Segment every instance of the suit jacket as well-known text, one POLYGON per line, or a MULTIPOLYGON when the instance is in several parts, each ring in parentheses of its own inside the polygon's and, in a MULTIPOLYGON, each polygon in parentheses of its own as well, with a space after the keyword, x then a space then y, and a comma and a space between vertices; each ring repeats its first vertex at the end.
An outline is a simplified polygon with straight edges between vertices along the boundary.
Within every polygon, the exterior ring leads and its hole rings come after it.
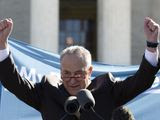
MULTIPOLYGON (((72 115, 66 115, 64 109, 64 104, 66 99, 70 96, 69 94, 61 83, 57 82, 56 77, 50 78, 44 76, 40 83, 33 83, 25 78, 23 79, 16 70, 15 65, 12 59, 11 55, 0 63, 0 78, 1 82, 8 90, 14 94, 21 100, 27 104, 31 106, 40 112, 42 116, 43 120, 60 120, 65 114, 64 120, 74 120, 77 118, 72 115)), ((99 76, 92 80, 91 84, 86 88, 91 91, 95 99, 96 105, 95 103, 94 111, 106 120, 110 120, 111 115, 113 110, 118 107, 125 104, 136 96, 144 91, 150 87, 155 79, 155 75, 159 69, 159 62, 157 67, 153 67, 144 57, 138 70, 134 75, 129 77, 122 81, 116 81, 114 77, 113 77, 111 73, 107 73, 99 76)), ((81 113, 80 120, 99 120, 95 114, 91 111, 85 111, 81 110, 80 113, 81 113)))

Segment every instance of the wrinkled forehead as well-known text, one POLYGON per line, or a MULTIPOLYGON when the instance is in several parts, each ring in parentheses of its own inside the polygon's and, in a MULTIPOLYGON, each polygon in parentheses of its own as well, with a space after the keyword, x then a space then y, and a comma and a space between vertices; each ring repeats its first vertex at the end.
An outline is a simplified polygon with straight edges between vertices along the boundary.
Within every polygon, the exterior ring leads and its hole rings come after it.
POLYGON ((73 54, 68 54, 64 56, 61 61, 61 70, 65 70, 63 69, 71 71, 82 70, 86 68, 86 64, 84 59, 80 56, 73 54))

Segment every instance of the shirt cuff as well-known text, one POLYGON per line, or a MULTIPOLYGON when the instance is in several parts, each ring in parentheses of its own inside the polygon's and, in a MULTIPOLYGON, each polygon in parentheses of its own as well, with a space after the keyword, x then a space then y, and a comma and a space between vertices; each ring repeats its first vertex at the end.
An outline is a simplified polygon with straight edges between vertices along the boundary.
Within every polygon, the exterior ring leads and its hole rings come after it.
POLYGON ((9 55, 9 47, 5 48, 7 49, 0 50, 0 62, 1 62, 6 59, 9 55))
POLYGON ((148 62, 152 65, 156 67, 158 63, 158 52, 151 52, 146 49, 145 52, 145 57, 148 62))

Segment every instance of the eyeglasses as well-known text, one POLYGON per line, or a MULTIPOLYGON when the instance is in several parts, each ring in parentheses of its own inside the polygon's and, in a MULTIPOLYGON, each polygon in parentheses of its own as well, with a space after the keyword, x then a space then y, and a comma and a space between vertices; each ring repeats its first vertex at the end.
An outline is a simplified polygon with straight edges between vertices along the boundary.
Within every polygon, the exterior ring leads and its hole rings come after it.
POLYGON ((85 79, 87 74, 87 71, 81 71, 75 72, 72 76, 72 73, 67 71, 62 71, 61 74, 61 78, 66 81, 68 81, 72 78, 73 78, 80 81, 81 80, 85 79))

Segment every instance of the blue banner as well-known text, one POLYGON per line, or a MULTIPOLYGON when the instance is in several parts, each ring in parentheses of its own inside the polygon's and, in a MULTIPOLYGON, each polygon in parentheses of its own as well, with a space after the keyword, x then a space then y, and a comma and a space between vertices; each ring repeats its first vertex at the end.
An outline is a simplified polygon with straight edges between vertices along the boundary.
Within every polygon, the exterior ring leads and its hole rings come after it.
MULTIPOLYGON (((47 51, 33 47, 25 43, 18 41, 14 39, 10 38, 9 42, 10 48, 13 57, 17 68, 21 76, 31 80, 34 82, 40 82, 41 78, 45 74, 53 73, 60 77, 60 68, 59 55, 51 53, 47 51)), ((159 77, 158 79, 159 74, 157 74, 157 77, 154 83, 151 88, 138 96, 127 104, 127 105, 131 110, 135 116, 136 120, 159 120, 160 108, 160 82, 159 77)), ((0 120, 42 120, 40 113, 35 110, 19 100, 11 93, 4 88, 0 85, 0 120)), ((93 66, 94 70, 92 75, 92 79, 93 78, 103 73, 110 72, 112 72, 114 76, 118 79, 123 79, 127 76, 131 75, 135 73, 139 66, 137 65, 132 66, 114 65, 102 64, 97 62, 93 62, 93 66)))

